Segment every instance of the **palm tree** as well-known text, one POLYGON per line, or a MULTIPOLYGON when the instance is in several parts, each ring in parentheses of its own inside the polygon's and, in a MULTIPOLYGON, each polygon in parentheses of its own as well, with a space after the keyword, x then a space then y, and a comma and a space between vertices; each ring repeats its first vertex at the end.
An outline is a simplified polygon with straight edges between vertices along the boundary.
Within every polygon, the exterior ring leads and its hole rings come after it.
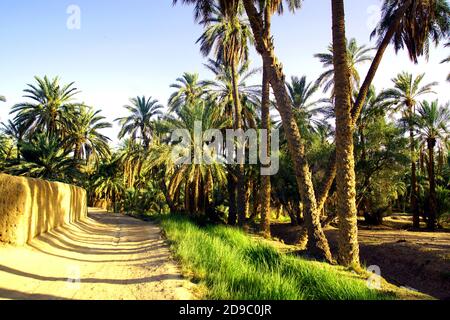
MULTIPOLYGON (((441 63, 446 63, 450 62, 450 55, 448 58, 444 59, 441 63)), ((444 46, 446 47, 450 47, 450 42, 449 42, 444 46)), ((450 73, 447 78, 447 81, 450 81, 450 73)))
MULTIPOLYGON (((449 16, 450 12, 450 8, 446 0, 384 0, 382 11, 382 17, 379 24, 372 34, 372 37, 378 36, 378 45, 377 52, 374 58, 364 81, 359 91, 358 97, 353 105, 352 111, 353 125, 357 122, 371 86, 386 50, 392 41, 394 45, 396 52, 406 46, 413 61, 428 51, 414 50, 414 47, 423 49, 425 43, 429 43, 431 39, 438 44, 440 40, 449 38, 450 29, 449 16)), ((318 200, 319 207, 325 202, 334 180, 336 176, 336 158, 332 156, 329 161, 327 177, 322 184, 318 200)))
POLYGON ((302 76, 301 78, 295 77, 291 77, 291 83, 286 84, 299 127, 304 135, 313 132, 315 128, 322 124, 322 121, 316 117, 323 109, 316 107, 320 103, 328 102, 328 99, 312 100, 314 94, 318 91, 319 87, 317 84, 307 82, 306 76, 302 76))
POLYGON ((344 0, 332 0, 333 42, 334 79, 335 93, 336 133, 336 158, 340 160, 337 163, 337 211, 339 222, 339 248, 338 259, 339 263, 345 266, 354 267, 358 268, 360 264, 359 259, 358 231, 357 224, 356 191, 356 184, 354 151, 353 136, 351 112, 352 87, 351 80, 351 72, 346 42, 345 19, 344 0))
POLYGON ((17 104, 11 108, 11 114, 16 114, 14 121, 15 124, 26 127, 29 134, 36 132, 46 132, 50 135, 58 135, 65 136, 65 130, 63 121, 66 114, 71 112, 76 108, 82 105, 73 101, 75 95, 79 93, 73 86, 73 82, 66 85, 60 85, 58 76, 51 80, 46 76, 42 79, 36 76, 37 85, 28 84, 28 88, 23 91, 27 94, 23 97, 32 100, 32 102, 25 102, 17 104))
MULTIPOLYGON (((271 33, 270 22, 270 18, 279 7, 274 5, 282 1, 273 2, 271 6, 266 6, 259 12, 253 0, 243 0, 245 10, 249 19, 254 38, 256 49, 263 59, 263 67, 267 72, 268 77, 277 101, 288 141, 290 153, 293 160, 298 189, 303 201, 306 224, 308 228, 308 234, 309 238, 308 247, 311 253, 332 262, 331 255, 328 244, 320 224, 320 217, 317 207, 312 179, 308 163, 306 159, 305 148, 293 113, 291 104, 285 84, 285 76, 282 65, 276 57, 271 33)), ((197 20, 201 18, 207 19, 211 16, 213 0, 180 0, 181 2, 195 5, 195 16, 197 20)), ((234 0, 219 2, 228 10, 238 9, 239 1, 234 0)), ((296 6, 290 5, 290 9, 292 10, 300 5, 301 1, 292 1, 296 6)), ((175 4, 179 1, 174 0, 175 4)))
POLYGON ((199 100, 193 105, 184 105, 176 114, 168 116, 165 120, 168 132, 175 130, 188 130, 190 139, 188 145, 172 144, 158 144, 153 146, 150 153, 150 157, 143 171, 149 171, 156 167, 163 166, 166 168, 166 174, 171 176, 168 188, 168 197, 176 201, 180 194, 184 194, 184 208, 187 213, 197 215, 206 213, 212 198, 212 193, 216 184, 220 184, 226 182, 226 177, 225 168, 220 160, 220 150, 215 150, 218 154, 212 155, 206 143, 198 143, 194 130, 195 130, 196 121, 200 123, 203 130, 218 129, 218 130, 226 128, 229 124, 230 120, 223 115, 223 110, 216 105, 211 101, 203 101, 199 100), (204 155, 207 153, 212 156, 211 161, 190 161, 190 163, 179 163, 179 159, 173 156, 175 147, 178 154, 183 155, 199 154, 204 155))
MULTIPOLYGON (((269 237, 270 235, 271 187, 271 180, 269 176, 261 176, 261 193, 260 197, 261 201, 261 230, 264 236, 269 237)), ((261 103, 261 126, 263 130, 270 131, 271 127, 270 107, 271 103, 270 98, 270 89, 269 72, 263 58, 262 96, 261 103)), ((270 33, 271 25, 271 18, 274 13, 282 14, 284 10, 283 1, 281 0, 263 0, 265 1, 259 1, 260 12, 264 12, 264 16, 262 20, 263 23, 264 35, 267 39, 270 33)), ((294 11, 301 6, 301 1, 291 0, 287 2, 290 11, 294 11)), ((269 159, 271 155, 268 147, 267 154, 267 158, 269 159)), ((268 136, 266 143, 268 145, 271 143, 270 139, 268 136)), ((265 169, 264 165, 262 165, 262 169, 265 169)))
MULTIPOLYGON (((360 85, 360 78, 357 66, 366 62, 371 62, 373 58, 369 53, 375 49, 373 48, 369 48, 364 45, 359 47, 355 39, 351 38, 347 45, 348 59, 350 70, 351 76, 352 90, 355 91, 359 89, 360 85)), ((334 97, 334 76, 333 53, 333 48, 331 44, 328 49, 329 53, 320 53, 313 56, 318 58, 323 65, 327 70, 319 76, 316 84, 324 87, 323 91, 325 93, 332 89, 332 94, 334 97)))
POLYGON ((74 156, 75 160, 85 160, 87 164, 92 158, 98 163, 99 158, 107 158, 110 154, 110 150, 108 144, 110 139, 98 131, 100 130, 113 127, 110 123, 106 122, 104 117, 100 115, 100 110, 95 111, 91 108, 83 106, 76 110, 72 116, 68 117, 68 130, 66 142, 67 146, 73 146, 74 156))
MULTIPOLYGON (((266 71, 267 75, 275 96, 282 120, 283 125, 288 142, 289 150, 293 161, 298 190, 302 200, 304 210, 305 220, 308 232, 308 249, 311 254, 327 260, 332 261, 328 243, 322 229, 320 222, 320 214, 317 207, 314 188, 310 171, 309 165, 306 159, 305 147, 292 109, 292 105, 285 84, 285 76, 282 65, 276 56, 271 33, 271 17, 276 12, 282 13, 281 6, 282 1, 275 1, 267 2, 267 5, 261 6, 259 12, 252 0, 243 0, 244 6, 251 25, 254 37, 256 49, 263 59, 263 67, 266 71)), ((302 1, 289 1, 289 9, 292 11, 300 7, 302 1)))
POLYGON ((26 134, 27 129, 24 125, 16 124, 10 120, 8 120, 8 123, 1 123, 2 126, 1 131, 8 137, 13 140, 17 150, 17 154, 16 158, 18 162, 20 159, 20 146, 22 141, 23 141, 26 134))
POLYGON ((50 180, 55 181, 70 182, 80 174, 77 170, 77 161, 70 157, 71 150, 64 149, 64 142, 57 138, 43 134, 37 134, 34 139, 28 142, 24 142, 20 143, 21 160, 18 164, 14 164, 7 168, 5 171, 14 175, 19 175, 50 180))
MULTIPOLYGON (((205 25, 205 30, 197 42, 200 43, 202 54, 206 57, 214 51, 215 58, 219 62, 230 68, 232 80, 232 89, 234 109, 234 129, 238 130, 243 128, 241 99, 239 92, 238 66, 242 63, 248 60, 249 48, 249 42, 251 42, 251 31, 247 21, 242 18, 242 11, 238 3, 228 5, 222 2, 221 5, 214 5, 212 15, 201 22, 205 25)), ((237 173, 237 199, 238 225, 243 226, 245 222, 245 170, 244 163, 239 163, 237 173)))
POLYGON ((146 151, 142 145, 131 139, 125 139, 120 146, 117 152, 116 156, 118 161, 121 165, 123 172, 123 185, 129 188, 133 188, 139 178, 140 172, 143 165, 143 162, 146 156, 146 151))
POLYGON ((378 50, 359 93, 353 109, 353 114, 354 122, 356 122, 369 90, 385 52, 390 43, 392 43, 396 52, 406 47, 410 57, 413 62, 417 63, 419 56, 428 55, 430 42, 434 42, 436 45, 443 39, 447 39, 450 35, 450 6, 446 0, 384 0, 382 11, 382 17, 378 25, 370 37, 378 37, 378 50))
POLYGON ((177 110, 182 106, 186 104, 192 104, 198 99, 203 97, 206 93, 209 85, 209 81, 199 81, 199 75, 196 73, 184 73, 183 76, 177 79, 177 82, 169 86, 177 90, 170 96, 168 104, 170 109, 170 111, 177 110))
POLYGON ((429 193, 429 203, 428 226, 429 230, 435 230, 436 226, 437 204, 435 169, 435 156, 434 158, 435 147, 440 144, 444 145, 447 140, 449 132, 450 114, 449 103, 440 107, 438 100, 431 102, 431 104, 425 100, 420 106, 418 110, 418 116, 417 121, 419 132, 419 138, 421 142, 428 150, 428 167, 429 193))
MULTIPOLYGON (((216 60, 209 59, 205 66, 208 69, 214 74, 214 80, 210 81, 209 94, 224 111, 225 115, 230 118, 233 118, 234 101, 233 88, 233 75, 230 68, 216 60)), ((250 110, 249 106, 258 104, 259 97, 261 94, 261 90, 259 86, 252 85, 252 86, 247 85, 247 81, 253 76, 259 72, 259 68, 250 70, 248 63, 241 63, 237 71, 239 82, 237 86, 242 107, 242 123, 243 127, 256 127, 254 110, 250 110)), ((229 208, 228 221, 230 225, 236 224, 237 216, 237 212, 236 202, 237 194, 236 190, 237 184, 235 173, 232 166, 228 166, 228 180, 229 208)))
POLYGON ((131 105, 126 105, 123 107, 131 113, 128 116, 116 119, 122 127, 122 128, 119 134, 119 139, 123 139, 126 135, 130 135, 135 142, 139 138, 143 143, 144 147, 147 149, 150 145, 152 139, 154 127, 153 119, 157 116, 160 116, 162 107, 157 100, 152 100, 152 97, 147 98, 143 96, 130 99, 131 105))
POLYGON ((12 155, 14 148, 14 144, 11 138, 8 137, 2 134, 0 134, 0 171, 4 171, 4 167, 7 162, 11 161, 12 155))
POLYGON ((106 203, 112 203, 112 208, 111 208, 114 213, 119 211, 118 201, 125 190, 124 186, 123 186, 121 178, 117 176, 111 176, 107 175, 98 178, 94 183, 94 190, 98 197, 105 197, 106 203))
POLYGON ((425 74, 421 74, 414 78, 413 75, 406 72, 403 72, 393 79, 394 88, 383 91, 380 98, 397 111, 401 110, 404 116, 407 120, 410 137, 411 167, 411 209, 413 213, 413 221, 414 228, 420 228, 420 219, 418 205, 417 183, 416 162, 416 151, 414 134, 415 128, 414 119, 416 112, 415 108, 419 97, 427 94, 434 93, 432 88, 438 84, 435 82, 420 86, 425 74))
MULTIPOLYGON (((214 80, 209 81, 208 93, 211 98, 215 100, 218 106, 222 108, 228 117, 233 117, 233 108, 234 104, 233 95, 233 76, 230 68, 219 62, 211 59, 209 59, 207 63, 203 65, 214 74, 214 80)), ((239 82, 237 87, 241 103, 245 105, 245 102, 250 102, 254 104, 259 104, 259 98, 261 94, 261 88, 257 85, 248 85, 247 81, 261 71, 258 69, 249 69, 249 65, 246 63, 242 63, 237 70, 239 82)), ((250 119, 248 112, 243 107, 242 114, 242 123, 245 128, 245 123, 251 122, 255 120, 250 119)), ((251 117, 254 118, 253 114, 251 117)))

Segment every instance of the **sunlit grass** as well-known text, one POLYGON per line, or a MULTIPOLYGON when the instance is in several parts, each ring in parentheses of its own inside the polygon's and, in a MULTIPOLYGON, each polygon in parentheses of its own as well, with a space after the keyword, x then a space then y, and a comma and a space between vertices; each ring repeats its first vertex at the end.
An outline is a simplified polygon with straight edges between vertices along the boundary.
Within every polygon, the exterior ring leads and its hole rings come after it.
POLYGON ((302 259, 291 255, 283 254, 269 244, 256 241, 237 229, 221 226, 200 227, 183 217, 171 215, 161 218, 161 224, 169 240, 176 255, 185 270, 189 271, 195 279, 206 287, 205 299, 229 300, 233 299, 240 300, 364 300, 388 299, 394 296, 375 290, 369 289, 365 281, 341 268, 322 263, 302 259))

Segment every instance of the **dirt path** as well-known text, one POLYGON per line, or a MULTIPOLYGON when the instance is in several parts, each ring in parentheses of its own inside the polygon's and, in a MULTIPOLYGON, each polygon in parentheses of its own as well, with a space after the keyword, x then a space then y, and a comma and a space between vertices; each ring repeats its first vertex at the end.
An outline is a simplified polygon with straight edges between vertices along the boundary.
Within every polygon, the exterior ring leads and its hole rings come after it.
POLYGON ((160 229, 155 225, 119 215, 106 214, 98 211, 91 211, 87 221, 59 229, 35 239, 28 246, 20 248, 0 245, 0 299, 53 299, 148 300, 193 299, 190 293, 192 286, 188 281, 183 280, 166 244, 160 235, 160 229))

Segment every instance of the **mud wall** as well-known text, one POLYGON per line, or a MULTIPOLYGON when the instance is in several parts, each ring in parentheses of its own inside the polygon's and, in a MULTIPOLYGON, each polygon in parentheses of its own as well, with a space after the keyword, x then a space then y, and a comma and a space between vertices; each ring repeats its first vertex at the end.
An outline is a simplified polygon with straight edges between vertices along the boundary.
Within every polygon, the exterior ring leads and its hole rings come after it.
POLYGON ((42 180, 19 177, 15 177, 4 174, 0 174, 0 241, 17 245, 23 245, 38 236, 60 226, 74 222, 84 220, 87 216, 87 195, 84 189, 70 185, 61 183, 50 182, 42 180))

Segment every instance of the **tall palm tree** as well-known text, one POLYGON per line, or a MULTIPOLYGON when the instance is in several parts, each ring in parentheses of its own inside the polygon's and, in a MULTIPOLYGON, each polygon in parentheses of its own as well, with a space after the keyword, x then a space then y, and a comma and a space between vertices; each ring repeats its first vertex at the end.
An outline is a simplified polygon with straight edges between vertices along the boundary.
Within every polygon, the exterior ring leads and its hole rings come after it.
POLYGON ((68 130, 66 142, 68 146, 72 146, 74 151, 74 158, 78 160, 84 160, 88 162, 92 159, 97 162, 101 158, 107 158, 110 154, 109 144, 110 139, 101 133, 100 130, 113 127, 110 123, 106 122, 104 117, 100 115, 101 110, 95 111, 91 108, 83 106, 74 112, 72 116, 68 117, 68 130))
MULTIPOLYGON (((352 38, 347 44, 348 60, 350 68, 352 88, 353 91, 359 90, 360 84, 360 76, 357 67, 366 62, 371 62, 373 58, 369 53, 375 49, 373 48, 368 48, 366 45, 358 46, 356 39, 352 38)), ((328 49, 328 53, 320 53, 313 56, 318 58, 323 65, 327 70, 320 75, 316 83, 317 85, 322 86, 325 93, 332 89, 333 93, 332 94, 334 97, 334 76, 333 53, 333 48, 331 44, 328 49)))
POLYGON ((414 119, 416 112, 415 108, 417 103, 417 99, 423 95, 433 93, 433 87, 438 84, 435 82, 420 86, 425 74, 421 74, 416 77, 406 72, 403 72, 393 79, 394 88, 383 91, 380 98, 385 101, 387 105, 393 106, 395 111, 402 111, 405 119, 407 120, 410 137, 411 169, 411 194, 410 203, 413 214, 413 221, 414 228, 420 228, 420 218, 418 204, 416 162, 415 129, 414 119))
POLYGON ((202 97, 206 94, 209 85, 209 81, 199 81, 199 75, 196 73, 184 73, 182 77, 178 78, 176 83, 169 86, 177 90, 170 96, 168 104, 171 111, 179 109, 182 106, 186 104, 192 104, 198 99, 202 97))
MULTIPOLYGON (((261 201, 261 231, 266 237, 270 236, 271 186, 271 180, 269 176, 261 176, 261 193, 260 197, 261 201)), ((270 98, 270 85, 268 68, 263 58, 262 96, 261 103, 261 126, 263 130, 269 131, 271 127, 270 107, 271 103, 270 98)), ((271 18, 274 13, 282 14, 284 10, 283 0, 258 0, 260 12, 264 13, 263 17, 261 20, 263 24, 264 35, 267 39, 270 33, 271 25, 271 18)), ((290 11, 294 11, 301 6, 301 0, 290 0, 286 2, 290 11)), ((268 147, 267 154, 267 159, 271 158, 270 150, 268 147)), ((266 143, 268 146, 271 142, 268 136, 266 143)), ((265 165, 262 165, 262 169, 264 169, 265 165)))
MULTIPOLYGON (((271 31, 271 18, 277 11, 280 15, 283 11, 280 5, 283 1, 275 1, 265 2, 263 6, 255 7, 254 0, 243 0, 244 6, 251 25, 254 37, 256 49, 263 59, 263 67, 267 73, 267 78, 271 85, 277 102, 286 136, 288 141, 289 151, 293 160, 298 190, 302 200, 304 210, 305 220, 308 232, 308 249, 310 253, 326 260, 332 261, 331 253, 320 223, 320 214, 317 206, 314 188, 310 171, 309 165, 306 159, 305 147, 292 108, 292 103, 289 97, 285 83, 285 76, 282 65, 276 56, 271 31)), ((301 6, 302 1, 288 1, 289 9, 293 11, 301 6)))
MULTIPOLYGON (((288 140, 289 148, 294 164, 295 173, 297 181, 297 185, 303 201, 305 217, 309 237, 308 248, 311 253, 332 262, 331 255, 328 244, 320 224, 320 217, 317 207, 314 188, 308 162, 306 160, 305 148, 293 113, 290 99, 285 84, 285 76, 282 65, 276 57, 274 46, 272 39, 270 24, 270 18, 279 7, 275 6, 266 6, 259 11, 255 6, 254 0, 243 0, 245 10, 249 19, 254 38, 257 51, 263 59, 263 68, 267 71, 269 80, 275 95, 282 119, 288 140)), ((180 2, 195 5, 195 17, 198 19, 211 17, 213 0, 180 0, 180 2)), ((220 4, 225 6, 227 10, 231 10, 237 7, 240 1, 235 0, 230 0, 228 1, 221 1, 220 4)), ((300 6, 301 1, 291 1, 298 6, 290 6, 290 9, 300 6)))
POLYGON ((61 85, 58 76, 51 80, 46 76, 43 78, 35 77, 37 85, 28 84, 28 88, 24 90, 25 94, 24 98, 29 98, 32 102, 25 102, 14 105, 11 110, 11 114, 15 114, 14 122, 18 125, 25 126, 30 134, 36 132, 46 132, 51 135, 65 135, 65 130, 63 121, 67 113, 82 105, 74 101, 74 97, 80 92, 74 86, 73 82, 66 85, 61 85))
POLYGON ((357 219, 356 194, 356 184, 354 150, 351 109, 352 89, 351 78, 351 71, 346 43, 345 13, 344 6, 344 0, 332 0, 333 50, 334 75, 335 97, 336 129, 336 158, 340 160, 337 163, 337 211, 339 222, 339 247, 338 260, 341 265, 359 268, 359 253, 357 219))
POLYGON ((157 116, 162 115, 161 109, 163 108, 157 100, 153 100, 152 97, 147 98, 143 96, 130 99, 131 105, 125 105, 124 108, 128 110, 130 114, 128 116, 116 119, 122 127, 122 128, 119 134, 119 139, 123 139, 126 135, 130 135, 134 141, 140 138, 146 150, 150 145, 152 138, 154 127, 153 119, 157 116))
MULTIPOLYGON (((213 51, 217 61, 223 64, 231 70, 232 82, 232 89, 234 109, 234 129, 238 130, 243 128, 241 99, 239 92, 238 66, 242 63, 248 60, 249 46, 252 37, 250 28, 247 21, 243 20, 242 11, 238 2, 227 4, 224 2, 213 7, 212 15, 201 22, 205 25, 205 30, 197 42, 200 43, 202 54, 206 57, 210 55, 213 51)), ((245 170, 244 163, 239 163, 237 173, 237 199, 238 225, 243 226, 245 222, 245 170)))
POLYGON ((425 101, 419 105, 417 122, 419 131, 419 138, 421 142, 428 149, 428 165, 429 195, 429 201, 428 228, 431 230, 435 230, 436 226, 437 204, 435 169, 435 156, 434 158, 435 147, 439 144, 444 144, 447 142, 450 126, 450 113, 449 104, 440 107, 437 99, 431 103, 425 101))
MULTIPOLYGON (((378 40, 377 52, 361 87, 358 96, 353 105, 352 111, 353 123, 356 124, 372 84, 387 48, 393 42, 396 52, 406 46, 413 61, 415 61, 427 51, 413 49, 414 47, 423 49, 425 43, 429 43, 431 39, 438 44, 440 40, 449 38, 450 28, 449 18, 450 14, 450 8, 446 0, 383 0, 382 16, 379 24, 372 34, 373 37, 377 36, 378 40)), ((318 198, 319 207, 325 202, 334 180, 336 176, 336 160, 334 156, 329 161, 327 177, 322 184, 318 198)))

